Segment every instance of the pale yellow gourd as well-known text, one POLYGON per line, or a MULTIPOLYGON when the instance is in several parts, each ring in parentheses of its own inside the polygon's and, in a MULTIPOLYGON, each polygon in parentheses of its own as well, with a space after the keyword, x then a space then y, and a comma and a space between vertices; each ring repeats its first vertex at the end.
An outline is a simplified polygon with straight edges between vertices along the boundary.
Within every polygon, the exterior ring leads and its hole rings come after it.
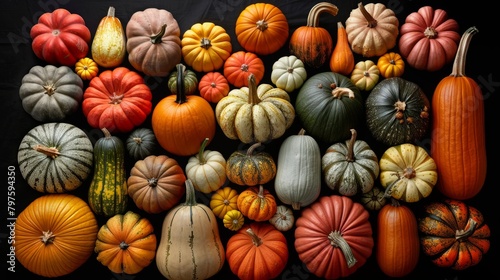
POLYGON ((111 68, 119 66, 123 62, 126 52, 126 39, 124 30, 120 20, 115 15, 115 8, 110 5, 107 15, 101 19, 93 39, 91 48, 92 58, 98 65, 107 68, 111 68))

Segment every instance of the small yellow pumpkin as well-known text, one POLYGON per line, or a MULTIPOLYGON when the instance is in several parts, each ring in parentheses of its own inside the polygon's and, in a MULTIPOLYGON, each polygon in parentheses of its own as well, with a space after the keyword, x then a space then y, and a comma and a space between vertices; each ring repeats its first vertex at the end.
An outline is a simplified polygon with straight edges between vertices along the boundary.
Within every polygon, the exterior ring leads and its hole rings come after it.
POLYGON ((88 57, 84 57, 77 61, 75 65, 75 71, 76 73, 81 79, 86 80, 90 80, 98 75, 99 71, 99 68, 97 63, 92 59, 88 57))
POLYGON ((399 77, 403 75, 405 68, 405 63, 403 59, 399 53, 393 52, 388 52, 383 55, 378 59, 377 66, 379 69, 380 73, 384 78, 399 77))
POLYGON ((223 224, 225 228, 227 228, 232 231, 236 231, 240 229, 243 225, 245 220, 243 215, 242 212, 236 209, 234 209, 227 212, 226 213, 223 218, 223 224))
POLYGON ((234 210, 238 210, 237 204, 238 194, 237 190, 229 186, 225 186, 227 187, 220 188, 212 194, 211 199, 209 205, 212 211, 218 218, 223 219, 227 212, 234 210))
POLYGON ((363 91, 370 91, 378 83, 380 76, 380 71, 377 65, 371 60, 367 60, 363 61, 359 61, 355 66, 351 74, 351 80, 355 86, 359 89, 363 91))

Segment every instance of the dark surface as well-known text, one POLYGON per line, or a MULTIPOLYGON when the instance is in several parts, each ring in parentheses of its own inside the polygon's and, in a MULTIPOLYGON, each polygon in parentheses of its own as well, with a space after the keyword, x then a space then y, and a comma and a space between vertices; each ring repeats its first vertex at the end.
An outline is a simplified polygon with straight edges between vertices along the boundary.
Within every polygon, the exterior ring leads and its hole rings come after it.
MULTIPOLYGON (((51 11, 57 8, 64 8, 83 17, 93 35, 100 20, 106 13, 109 6, 113 5, 116 9, 116 15, 125 27, 128 20, 134 12, 151 7, 169 10, 178 21, 182 34, 195 23, 211 21, 225 28, 233 40, 233 51, 242 50, 234 34, 235 21, 241 11, 254 1, 81 1, 74 0, 58 1, 9 1, 3 1, 3 7, 0 13, 0 60, 2 65, 0 77, 0 110, 3 114, 0 129, 2 183, 6 187, 8 166, 14 166, 16 174, 15 208, 17 215, 36 198, 42 195, 29 187, 22 178, 17 163, 17 149, 22 138, 29 130, 40 124, 23 110, 18 92, 22 77, 35 65, 46 65, 43 61, 36 58, 31 48, 29 30, 43 12, 51 11)), ((499 139, 495 134, 494 113, 498 104, 497 92, 500 87, 500 74, 496 64, 498 53, 492 42, 497 34, 492 32, 493 17, 489 18, 491 8, 473 2, 465 6, 449 1, 391 1, 380 1, 394 10, 402 24, 407 15, 425 5, 445 9, 450 17, 458 20, 461 34, 469 27, 476 26, 480 32, 472 38, 467 57, 466 74, 477 82, 482 88, 485 102, 488 158, 488 174, 484 187, 478 195, 466 202, 480 210, 491 229, 491 248, 479 264, 462 271, 435 267, 422 252, 417 268, 404 279, 476 279, 494 277, 497 270, 495 265, 499 250, 498 237, 499 221, 494 189, 495 157, 498 153, 496 145, 499 139)), ((97 261, 94 253, 86 263, 73 273, 59 279, 87 279, 91 277, 98 279, 163 279, 154 262, 137 275, 129 276, 113 274, 97 261)), ((268 1, 280 8, 288 19, 291 34, 297 27, 305 25, 309 9, 319 1, 268 1)), ((431 73, 416 70, 407 66, 403 77, 418 84, 430 99, 435 87, 440 80, 451 73, 451 63, 439 71, 431 73)), ((6 272, 7 279, 42 279, 28 271, 17 261, 14 273, 7 271, 7 242, 9 234, 6 217, 7 208, 5 203, 0 213, 3 225, 0 231, 2 269, 6 272)), ((289 262, 279 279, 315 279, 298 258, 293 246, 293 229, 284 233, 289 241, 289 262)), ((332 1, 339 9, 338 16, 322 15, 319 24, 330 31, 335 43, 337 21, 345 22, 351 10, 357 7, 358 1, 332 1)), ((238 141, 228 140, 218 126, 216 136, 207 149, 220 151, 226 158, 241 146, 238 141)), ((355 279, 366 279, 370 277, 387 278, 379 269, 373 253, 365 265, 348 278, 355 279)), ((154 93, 154 104, 168 94, 167 78, 143 77, 154 93)), ((85 131, 94 143, 102 134, 89 126, 80 110, 65 121, 76 125, 85 131)), ((289 54, 287 44, 279 51, 269 56, 261 56, 267 67, 263 83, 269 83, 272 64, 280 57, 289 54)), ((299 126, 298 121, 282 137, 266 144, 265 149, 276 157, 281 142, 287 136, 298 132, 299 126)), ((132 202, 129 209, 145 215, 154 225, 158 240, 161 235, 161 226, 165 213, 153 215, 140 212, 132 202)), ((380 157, 387 147, 375 141, 365 129, 359 132, 358 139, 364 139, 380 157)), ((424 204, 444 199, 436 189, 430 196, 410 206, 418 217, 424 204)), ((213 279, 235 279, 227 263, 213 279)), ((221 241, 225 244, 232 233, 220 224, 221 241)), ((86 200, 87 183, 73 192, 86 200)), ((329 70, 327 63, 322 69, 307 69, 309 78, 315 73, 329 70)), ((181 166, 185 166, 188 158, 170 155, 164 151, 159 152, 176 158, 181 166)), ((207 205, 211 196, 199 194, 198 201, 207 205)), ((370 218, 374 232, 376 232, 376 212, 372 212, 370 218)), ((428 136, 420 143, 428 150, 430 140, 428 136)), ((0 191, 3 202, 7 201, 7 188, 0 191)), ((323 186, 322 195, 332 195, 331 190, 323 186)), ((127 158, 127 170, 131 168, 134 162, 131 158, 127 158)), ((142 126, 150 128, 150 116, 142 126)), ((296 218, 300 217, 300 211, 295 211, 296 218)), ((290 94, 294 101, 297 92, 290 94)), ((132 68, 126 60, 123 65, 132 68)), ((322 154, 328 146, 322 145, 322 154)), ((98 217, 101 226, 105 221, 98 217)), ((356 61, 364 59, 356 55, 356 61)), ((124 141, 127 135, 119 135, 124 141)), ((240 192, 243 187, 236 187, 240 192)))

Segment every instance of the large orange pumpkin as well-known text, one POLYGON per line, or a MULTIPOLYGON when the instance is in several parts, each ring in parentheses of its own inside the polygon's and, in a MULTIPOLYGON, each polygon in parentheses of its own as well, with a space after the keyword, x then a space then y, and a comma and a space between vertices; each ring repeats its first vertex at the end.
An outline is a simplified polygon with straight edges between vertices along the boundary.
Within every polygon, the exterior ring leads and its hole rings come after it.
POLYGON ((161 147, 173 154, 181 156, 191 156, 197 153, 201 144, 206 138, 213 139, 216 129, 216 121, 214 111, 208 101, 198 95, 186 95, 184 91, 183 79, 184 65, 177 64, 178 72, 177 93, 166 97, 159 101, 153 111, 152 118, 152 129, 161 147))

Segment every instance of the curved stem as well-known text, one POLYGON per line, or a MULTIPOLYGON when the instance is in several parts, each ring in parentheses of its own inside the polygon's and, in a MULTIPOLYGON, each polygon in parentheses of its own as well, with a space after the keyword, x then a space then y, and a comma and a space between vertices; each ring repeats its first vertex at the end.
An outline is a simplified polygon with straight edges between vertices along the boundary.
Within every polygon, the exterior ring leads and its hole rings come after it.
POLYGON ((357 131, 354 129, 350 129, 351 133, 351 137, 350 139, 347 143, 347 150, 346 161, 351 162, 355 161, 354 160, 354 155, 353 148, 356 141, 357 135, 357 131))
POLYGON ((205 164, 206 163, 206 159, 204 157, 204 153, 207 143, 208 145, 209 139, 210 138, 205 138, 204 141, 203 141, 198 153, 198 159, 201 165, 205 164))
POLYGON ((470 218, 468 223, 468 227, 466 229, 456 230, 456 234, 455 236, 456 240, 462 240, 467 238, 473 234, 476 228, 477 224, 477 222, 471 218, 470 218))
POLYGON ((261 146, 261 143, 259 142, 252 144, 248 149, 246 153, 247 156, 252 156, 254 152, 255 149, 261 146))
POLYGON ((346 260, 348 268, 350 268, 355 265, 357 261, 349 245, 346 240, 342 237, 339 231, 332 231, 328 236, 329 241, 330 239, 330 244, 335 247, 339 247, 343 253, 344 256, 346 260))
POLYGON ((246 232, 252 239, 253 244, 257 247, 263 244, 261 238, 256 235, 251 228, 248 228, 246 231, 246 232))
POLYGON ((184 205, 189 206, 196 206, 197 204, 196 199, 194 186, 193 185, 191 179, 186 179, 185 183, 186 187, 186 200, 184 204, 184 205))
POLYGON ((473 35, 480 31, 474 26, 469 28, 464 32, 464 33, 461 38, 455 58, 452 70, 452 72, 449 76, 460 77, 465 76, 465 68, 466 56, 468 49, 469 45, 473 35))
POLYGON ((168 24, 163 24, 159 32, 156 34, 150 36, 150 42, 153 44, 157 44, 162 42, 162 38, 165 33, 167 25, 168 24))
POLYGON ((367 21, 367 27, 371 28, 375 28, 377 25, 377 20, 375 20, 371 14, 367 11, 361 1, 358 5, 359 10, 365 18, 367 21))
POLYGON ((248 77, 248 87, 249 91, 248 102, 250 104, 257 104, 261 101, 260 100, 257 93, 257 86, 254 74, 252 72, 248 77))
POLYGON ((327 2, 320 2, 313 6, 309 12, 307 19, 307 26, 310 27, 315 27, 319 26, 319 19, 320 15, 324 12, 327 12, 334 16, 336 16, 338 12, 338 7, 335 5, 331 3, 327 2))

